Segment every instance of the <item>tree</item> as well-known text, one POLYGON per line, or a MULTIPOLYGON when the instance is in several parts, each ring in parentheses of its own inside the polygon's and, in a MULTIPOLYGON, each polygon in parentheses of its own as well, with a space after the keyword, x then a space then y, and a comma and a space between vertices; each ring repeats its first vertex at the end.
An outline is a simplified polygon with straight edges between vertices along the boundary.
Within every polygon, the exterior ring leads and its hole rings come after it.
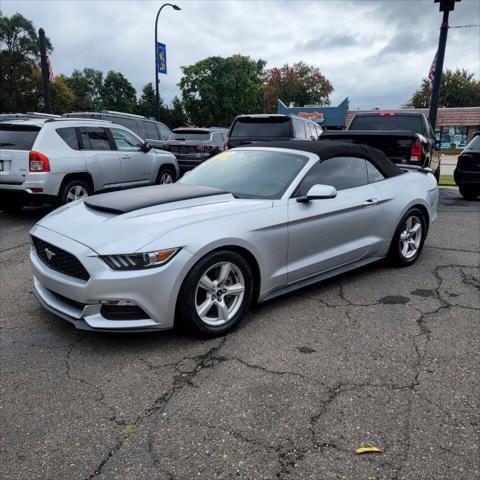
MULTIPOLYGON (((40 65, 40 55, 38 43, 38 36, 33 23, 18 13, 9 17, 3 16, 0 11, 0 111, 9 112, 23 112, 38 109, 38 99, 34 75, 34 69, 40 65)), ((52 52, 52 47, 50 40, 46 38, 47 52, 52 52)))
MULTIPOLYGON (((148 117, 155 117, 156 112, 155 103, 156 96, 155 95, 155 91, 152 83, 150 82, 145 85, 142 90, 142 94, 137 104, 136 109, 136 113, 148 117)), ((160 96, 160 111, 164 110, 163 101, 160 96)))
POLYGON ((129 81, 125 78, 123 74, 119 72, 109 71, 101 88, 101 102, 102 108, 109 110, 113 110, 128 113, 133 113, 136 106, 136 90, 129 81))
POLYGON ((103 83, 103 74, 101 71, 91 68, 84 68, 82 71, 75 69, 70 77, 65 77, 65 83, 75 95, 72 109, 78 111, 95 111, 101 108, 100 96, 103 83))
POLYGON ((330 105, 330 95, 334 89, 330 82, 316 67, 307 65, 303 61, 290 66, 287 64, 280 68, 271 68, 265 72, 265 110, 270 113, 276 112, 277 102, 279 98, 287 104, 292 103, 297 106, 302 106, 310 104, 325 105, 330 105))
MULTIPOLYGON (((439 107, 470 107, 480 105, 480 80, 475 79, 475 75, 464 69, 457 69, 454 71, 447 69, 442 76, 439 98, 439 107)), ((429 108, 430 104, 430 95, 428 78, 423 78, 421 87, 415 91, 406 106, 416 108, 429 108)))
POLYGON ((188 117, 193 124, 199 126, 229 126, 236 115, 243 113, 255 113, 261 111, 262 85, 262 74, 265 64, 264 60, 254 60, 249 57, 236 54, 226 58, 216 56, 207 58, 189 66, 182 67, 183 76, 179 84, 182 94, 183 106, 188 117))
POLYGON ((188 125, 188 119, 186 115, 181 101, 178 97, 174 97, 171 107, 168 108, 166 117, 165 121, 170 128, 174 129, 179 127, 188 125))

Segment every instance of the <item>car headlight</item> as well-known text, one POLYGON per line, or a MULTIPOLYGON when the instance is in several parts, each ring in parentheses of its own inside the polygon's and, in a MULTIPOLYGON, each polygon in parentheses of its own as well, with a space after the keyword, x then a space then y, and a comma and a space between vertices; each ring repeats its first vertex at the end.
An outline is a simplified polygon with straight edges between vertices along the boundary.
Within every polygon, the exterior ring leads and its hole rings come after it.
POLYGON ((151 252, 130 254, 112 255, 108 255, 100 256, 110 268, 117 270, 134 270, 157 267, 165 264, 173 258, 177 254, 180 249, 178 248, 171 249, 151 252))

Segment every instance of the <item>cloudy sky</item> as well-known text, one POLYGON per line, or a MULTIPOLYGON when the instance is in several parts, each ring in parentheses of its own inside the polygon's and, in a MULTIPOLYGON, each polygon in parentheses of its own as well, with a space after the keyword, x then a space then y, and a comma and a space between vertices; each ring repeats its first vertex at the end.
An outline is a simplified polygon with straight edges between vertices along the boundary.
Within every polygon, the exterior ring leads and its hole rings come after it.
MULTIPOLYGON (((407 101, 410 94, 427 74, 436 50, 441 15, 432 0, 365 0, 255 1, 177 0, 183 11, 164 8, 159 23, 159 40, 167 44, 169 75, 161 75, 161 93, 168 101, 179 92, 177 84, 181 76, 181 67, 213 55, 227 56, 238 53, 266 60, 268 68, 302 60, 319 67, 336 88, 331 103, 336 104, 348 96, 352 108, 397 107, 407 101)), ((154 79, 154 23, 156 12, 162 1, 134 0, 0 0, 0 9, 5 16, 19 12, 34 22, 35 28, 44 27, 53 44, 54 51, 51 57, 55 72, 69 74, 74 68, 93 67, 103 71, 114 70, 123 72, 139 91, 144 84, 154 79)), ((480 31, 478 27, 450 29, 445 62, 445 68, 466 68, 480 77, 480 31)), ((476 0, 462 0, 450 17, 450 26, 480 24, 480 2, 476 0)))

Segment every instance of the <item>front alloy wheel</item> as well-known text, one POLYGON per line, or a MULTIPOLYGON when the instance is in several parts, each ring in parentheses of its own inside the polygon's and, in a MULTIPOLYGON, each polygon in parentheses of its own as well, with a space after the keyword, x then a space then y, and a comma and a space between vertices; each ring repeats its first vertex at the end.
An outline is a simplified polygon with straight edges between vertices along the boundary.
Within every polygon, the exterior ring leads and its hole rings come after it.
POLYGON ((212 326, 218 326, 223 325, 229 321, 235 316, 242 304, 245 291, 245 281, 242 273, 236 265, 230 262, 221 262, 210 267, 199 280, 197 287, 195 296, 196 304, 196 311, 201 320, 206 324, 212 326))
POLYGON ((177 304, 177 320, 185 327, 194 333, 206 336, 215 336, 222 335, 233 329, 240 322, 247 311, 252 299, 254 287, 254 279, 251 266, 245 258, 237 252, 229 250, 219 250, 211 253, 199 260, 186 277, 179 294, 177 304))

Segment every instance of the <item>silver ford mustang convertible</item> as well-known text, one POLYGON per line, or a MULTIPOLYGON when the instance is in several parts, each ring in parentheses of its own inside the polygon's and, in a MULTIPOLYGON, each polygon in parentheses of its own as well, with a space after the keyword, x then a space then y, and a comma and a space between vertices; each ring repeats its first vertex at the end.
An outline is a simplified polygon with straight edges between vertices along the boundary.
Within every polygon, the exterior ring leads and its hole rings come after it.
POLYGON ((44 307, 81 329, 111 331, 138 331, 168 329, 177 323, 203 335, 222 335, 239 323, 252 301, 262 302, 292 290, 387 257, 398 266, 412 265, 419 256, 429 228, 436 216, 438 189, 434 176, 426 171, 404 171, 395 165, 380 151, 364 146, 328 141, 309 142, 295 141, 247 146, 223 152, 202 164, 176 183, 102 194, 73 202, 52 212, 33 227, 31 256, 35 294, 44 307))

